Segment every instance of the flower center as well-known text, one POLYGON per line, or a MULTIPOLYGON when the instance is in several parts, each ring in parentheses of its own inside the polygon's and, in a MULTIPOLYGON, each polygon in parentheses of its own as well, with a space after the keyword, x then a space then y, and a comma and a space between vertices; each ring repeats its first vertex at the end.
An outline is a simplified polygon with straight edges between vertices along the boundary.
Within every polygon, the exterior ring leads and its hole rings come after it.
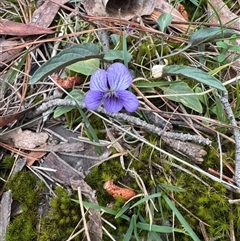
POLYGON ((112 97, 119 98, 115 90, 111 90, 109 89, 105 92, 104 97, 105 98, 111 98, 112 97))

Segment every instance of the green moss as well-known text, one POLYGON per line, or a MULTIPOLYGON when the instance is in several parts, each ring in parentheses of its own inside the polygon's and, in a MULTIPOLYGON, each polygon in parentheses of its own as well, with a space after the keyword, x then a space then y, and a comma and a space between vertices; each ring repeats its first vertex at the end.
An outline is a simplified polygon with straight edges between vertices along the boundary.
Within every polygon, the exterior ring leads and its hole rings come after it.
MULTIPOLYGON (((231 214, 231 210, 232 206, 229 204, 228 199, 226 195, 227 191, 223 184, 215 182, 211 182, 209 183, 211 187, 207 187, 193 177, 184 173, 179 173, 176 177, 178 181, 178 186, 183 186, 186 191, 185 193, 176 193, 175 197, 182 205, 199 218, 210 226, 206 226, 206 230, 209 238, 213 238, 217 236, 221 236, 222 240, 226 240, 230 229, 229 225, 230 221, 229 217, 233 217, 231 214)), ((183 212, 184 217, 185 217, 187 222, 193 227, 195 232, 197 232, 199 237, 201 237, 201 232, 199 228, 198 221, 190 216, 188 213, 183 212)))
POLYGON ((3 160, 3 163, 4 169, 9 170, 11 170, 15 162, 15 158, 14 157, 10 155, 6 155, 3 160))
POLYGON ((24 240, 29 241, 36 240, 37 234, 36 226, 37 222, 36 214, 29 216, 29 213, 24 213, 26 214, 22 214, 16 217, 12 223, 9 226, 7 230, 6 239, 6 241, 15 241, 24 240))
MULTIPOLYGON (((41 228, 38 241, 59 241, 66 240, 71 234, 78 223, 81 217, 79 209, 79 205, 71 200, 71 198, 78 199, 76 194, 69 196, 67 192, 64 188, 57 187, 55 191, 57 196, 51 200, 50 205, 50 209, 44 217, 41 222, 41 228)), ((80 240, 80 236, 77 236, 74 240, 80 240)))
POLYGON ((41 201, 41 197, 43 190, 43 186, 40 180, 30 172, 24 171, 17 173, 11 178, 7 184, 7 188, 12 190, 14 199, 21 203, 22 209, 22 213, 18 216, 12 219, 7 231, 6 237, 6 241, 16 241, 20 240, 29 241, 35 240, 38 234, 36 227, 38 223, 38 206, 41 201))
POLYGON ((104 189, 103 186, 106 181, 112 179, 114 180, 114 182, 121 180, 125 176, 125 172, 122 168, 119 159, 116 158, 102 163, 100 166, 94 167, 91 171, 87 176, 85 180, 90 186, 94 188, 94 190, 97 190, 96 194, 98 199, 99 204, 105 206, 113 199, 104 189))
POLYGON ((23 208, 25 206, 30 209, 32 209, 34 205, 36 207, 41 200, 41 196, 43 189, 43 185, 41 181, 33 174, 30 172, 26 171, 22 171, 17 173, 11 178, 7 184, 7 188, 12 190, 13 194, 13 198, 18 201, 23 205, 23 208))

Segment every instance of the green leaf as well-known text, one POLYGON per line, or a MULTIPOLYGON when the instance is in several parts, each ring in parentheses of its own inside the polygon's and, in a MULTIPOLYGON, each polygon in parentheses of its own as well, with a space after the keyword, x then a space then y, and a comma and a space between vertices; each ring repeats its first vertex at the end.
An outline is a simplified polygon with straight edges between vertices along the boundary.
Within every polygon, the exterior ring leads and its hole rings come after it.
POLYGON ((198 96, 196 96, 192 89, 184 82, 179 82, 181 83, 172 84, 171 86, 167 87, 162 87, 162 91, 163 90, 165 95, 176 95, 174 96, 165 96, 169 99, 174 101, 179 102, 188 107, 200 113, 202 113, 202 106, 199 100, 198 96), (192 94, 190 95, 183 95, 185 94, 192 94))
POLYGON ((88 59, 95 58, 99 58, 103 57, 99 54, 99 47, 94 44, 90 43, 88 43, 84 44, 74 45, 61 51, 58 55, 55 56, 45 63, 39 68, 35 72, 30 80, 30 84, 33 84, 49 75, 50 74, 61 69, 62 68, 74 63, 77 61, 87 60, 88 59))
MULTIPOLYGON (((113 215, 115 216, 117 213, 117 211, 109 208, 103 207, 105 206, 100 206, 96 204, 83 201, 83 205, 85 208, 89 208, 99 211, 103 212, 101 211, 103 211, 108 214, 113 215)), ((125 219, 126 221, 130 222, 130 218, 128 216, 123 214, 122 216, 121 214, 121 218, 125 219)), ((71 200, 77 203, 79 203, 79 200, 73 199, 71 200)))
POLYGON ((166 27, 167 27, 171 24, 173 17, 171 14, 167 13, 162 13, 158 19, 157 18, 157 23, 161 31, 164 32, 166 27))
POLYGON ((134 85, 139 88, 152 88, 157 87, 168 86, 172 84, 172 82, 165 81, 161 81, 157 82, 138 81, 139 82, 134 82, 134 85))
POLYGON ((240 46, 235 45, 237 46, 234 45, 230 45, 229 48, 229 50, 235 51, 237 51, 235 52, 240 51, 240 46))
POLYGON ((216 45, 221 48, 226 49, 227 49, 229 45, 222 41, 218 41, 217 43, 216 41, 216 45))
POLYGON ((130 241, 132 237, 132 233, 134 228, 134 214, 131 219, 130 224, 126 233, 124 236, 124 237, 123 241, 130 241))
POLYGON ((225 91, 226 90, 224 86, 219 80, 207 73, 199 69, 193 67, 181 65, 170 65, 163 68, 163 75, 181 75, 195 80, 201 83, 208 85, 217 89, 225 91))
MULTIPOLYGON (((58 106, 54 112, 54 118, 56 118, 70 111, 75 108, 77 107, 69 106, 59 106, 59 108, 58 106)), ((84 98, 84 93, 79 90, 75 89, 71 91, 70 94, 73 97, 78 101, 82 101, 84 98)), ((65 98, 66 99, 72 99, 71 97, 67 95, 65 98)))
POLYGON ((163 241, 159 235, 160 234, 158 234, 155 232, 149 232, 148 234, 148 238, 151 238, 151 240, 158 241, 163 241))
POLYGON ((98 59, 93 59, 95 58, 91 59, 90 59, 82 61, 77 62, 69 66, 67 66, 67 69, 69 69, 77 73, 80 73, 84 75, 91 75, 98 69, 99 69, 100 64, 100 60, 98 59))
POLYGON ((123 33, 122 47, 123 55, 124 64, 127 68, 128 66, 128 64, 131 59, 130 57, 129 59, 129 54, 131 58, 132 57, 130 53, 128 52, 127 45, 127 35, 125 30, 123 33))
POLYGON ((134 204, 129 208, 131 208, 135 207, 143 203, 144 203, 149 200, 157 197, 161 197, 162 193, 154 193, 156 194, 152 194, 141 199, 134 204))
POLYGON ((171 227, 167 226, 163 226, 155 225, 156 224, 151 225, 146 223, 138 222, 137 225, 138 228, 144 230, 156 232, 165 233, 173 233, 175 229, 171 227))
MULTIPOLYGON (((110 50, 104 55, 104 59, 108 61, 112 61, 117 59, 124 60, 124 55, 123 51, 119 50, 110 50)), ((131 60, 132 56, 129 52, 126 52, 127 61, 129 62, 131 60)))
POLYGON ((221 63, 227 58, 226 54, 222 53, 220 53, 217 58, 217 60, 220 64, 221 63))
POLYGON ((161 186, 165 189, 176 192, 184 192, 186 191, 182 188, 175 186, 174 186, 167 184, 161 183, 161 186))
POLYGON ((211 28, 206 28, 198 30, 192 34, 189 40, 189 45, 192 46, 202 44, 202 43, 214 41, 215 42, 219 39, 231 37, 232 35, 238 33, 235 31, 230 29, 226 29, 219 27, 209 27, 211 28))
POLYGON ((123 215, 130 207, 130 203, 126 203, 128 204, 124 205, 116 215, 115 218, 116 219, 123 215))
POLYGON ((176 207, 172 202, 167 196, 168 195, 163 194, 163 197, 167 204, 172 210, 178 219, 179 221, 187 232, 188 232, 189 236, 195 241, 200 241, 200 240, 192 229, 181 214, 176 207))
POLYGON ((117 34, 111 34, 110 36, 112 43, 113 41, 114 46, 118 46, 117 45, 120 41, 120 36, 117 34))
MULTIPOLYGON (((208 106, 209 104, 209 97, 208 99, 207 94, 201 95, 203 94, 199 95, 198 96, 199 100, 205 105, 208 106)), ((199 94, 197 93, 202 93, 203 91, 204 90, 200 87, 198 86, 194 89, 195 93, 199 94)))
POLYGON ((193 0, 189 0, 196 6, 199 6, 199 2, 196 0, 197 1, 193 0))

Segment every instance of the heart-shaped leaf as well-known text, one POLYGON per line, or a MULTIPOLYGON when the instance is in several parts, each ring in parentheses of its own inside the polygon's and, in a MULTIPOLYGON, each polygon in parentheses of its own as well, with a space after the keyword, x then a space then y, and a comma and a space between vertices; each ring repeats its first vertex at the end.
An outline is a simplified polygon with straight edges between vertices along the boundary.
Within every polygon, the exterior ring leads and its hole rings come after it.
MULTIPOLYGON (((124 60, 124 56, 123 51, 119 50, 110 50, 104 55, 104 59, 110 61, 116 60, 117 59, 124 60)), ((129 52, 126 52, 127 63, 128 62, 131 60, 132 56, 129 52)))
POLYGON ((200 69, 188 66, 180 65, 170 65, 163 68, 163 75, 179 75, 187 77, 195 80, 199 82, 215 88, 220 90, 225 91, 226 90, 223 84, 217 79, 206 72, 200 69))
POLYGON ((237 32, 231 29, 226 29, 219 27, 209 27, 211 28, 206 28, 198 30, 192 34, 189 40, 189 45, 192 46, 201 44, 207 42, 215 41, 219 39, 224 38, 231 37, 232 35, 237 33, 237 32))
POLYGON ((69 69, 77 73, 80 73, 86 75, 90 75, 99 68, 100 62, 100 60, 98 59, 89 59, 87 60, 79 61, 67 67, 67 69, 69 69))
POLYGON ((157 18, 157 23, 161 31, 164 32, 166 27, 168 27, 171 23, 173 19, 173 16, 169 13, 162 13, 158 19, 157 18))
POLYGON ((93 58, 99 58, 103 57, 99 54, 99 47, 94 44, 91 43, 88 43, 84 44, 74 45, 61 51, 59 54, 55 56, 45 63, 35 72, 30 80, 30 83, 33 84, 47 76, 55 71, 57 71, 64 67, 65 67, 76 62, 93 58))
POLYGON ((165 95, 176 95, 174 96, 165 96, 169 99, 174 101, 179 102, 188 107, 200 113, 202 113, 202 106, 199 100, 198 96, 196 96, 192 89, 184 82, 178 82, 173 84, 168 87, 161 87, 161 88, 164 92, 165 95), (189 95, 184 95, 186 94, 191 94, 189 95))

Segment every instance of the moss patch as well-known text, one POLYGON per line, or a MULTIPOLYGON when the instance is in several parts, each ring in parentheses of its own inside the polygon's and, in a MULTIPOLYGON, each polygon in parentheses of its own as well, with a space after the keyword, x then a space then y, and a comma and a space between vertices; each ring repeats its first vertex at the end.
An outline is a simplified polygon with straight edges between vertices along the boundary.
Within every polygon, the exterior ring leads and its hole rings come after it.
MULTIPOLYGON (((71 198, 77 199, 77 194, 69 196, 67 192, 64 188, 57 187, 54 194, 58 195, 50 201, 50 208, 44 217, 41 222, 41 227, 38 241, 58 241, 67 240, 70 235, 74 230, 78 223, 81 217, 80 212, 79 205, 71 200, 71 198)), ((81 240, 78 234, 77 238, 71 239, 76 241, 81 240)))
POLYGON ((41 201, 41 197, 43 190, 43 186, 41 182, 35 175, 30 172, 21 171, 23 172, 16 173, 9 181, 7 185, 7 188, 12 190, 13 194, 13 198, 21 204, 22 212, 21 214, 11 220, 11 222, 7 230, 6 241, 17 241, 22 240, 27 241, 31 241, 36 239, 38 235, 37 225, 39 220, 38 213, 38 206, 41 201))

